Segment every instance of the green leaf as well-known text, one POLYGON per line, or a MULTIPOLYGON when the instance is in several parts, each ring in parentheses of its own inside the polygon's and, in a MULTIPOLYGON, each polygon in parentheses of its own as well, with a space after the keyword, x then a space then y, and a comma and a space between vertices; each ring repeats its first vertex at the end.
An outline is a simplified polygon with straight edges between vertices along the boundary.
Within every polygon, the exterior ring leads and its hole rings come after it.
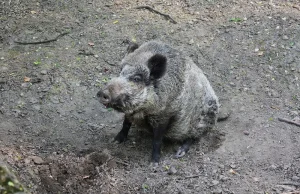
POLYGON ((233 22, 242 22, 244 20, 241 18, 237 17, 235 18, 231 18, 230 21, 233 22))

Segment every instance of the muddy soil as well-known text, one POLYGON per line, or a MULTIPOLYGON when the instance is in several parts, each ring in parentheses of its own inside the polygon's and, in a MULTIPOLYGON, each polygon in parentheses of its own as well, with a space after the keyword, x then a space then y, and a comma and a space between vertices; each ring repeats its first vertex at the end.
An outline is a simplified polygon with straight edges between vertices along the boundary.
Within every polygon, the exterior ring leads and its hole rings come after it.
POLYGON ((0 160, 9 166, 31 193, 75 193, 121 193, 233 193, 237 194, 256 193, 286 193, 300 190, 300 127, 278 121, 278 117, 297 120, 300 116, 300 4, 298 0, 248 0, 172 0, 135 1, 123 0, 109 1, 91 0, 86 1, 72 0, 31 0, 25 1, 9 0, 0 2, 0 160), (221 101, 223 107, 232 111, 231 117, 226 121, 218 123, 215 130, 203 136, 184 158, 177 160, 172 157, 179 144, 170 142, 164 144, 161 163, 156 169, 150 166, 151 138, 135 129, 130 132, 128 141, 123 144, 112 144, 111 140, 121 128, 123 115, 101 106, 95 97, 96 93, 112 77, 117 75, 120 70, 119 63, 125 53, 129 41, 143 43, 153 39, 162 40, 185 52, 202 68, 211 82, 221 101), (173 23, 161 15, 134 7, 148 5, 161 12, 169 15, 178 23, 173 23), (27 44, 46 40, 53 40, 45 43, 27 44))

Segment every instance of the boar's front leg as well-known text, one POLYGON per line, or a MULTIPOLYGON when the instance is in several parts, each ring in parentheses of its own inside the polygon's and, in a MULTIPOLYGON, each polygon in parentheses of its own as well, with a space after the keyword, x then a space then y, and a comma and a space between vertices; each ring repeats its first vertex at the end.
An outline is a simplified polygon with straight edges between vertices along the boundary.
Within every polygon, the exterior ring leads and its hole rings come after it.
POLYGON ((125 118, 123 122, 123 125, 121 130, 114 139, 114 141, 119 142, 117 143, 121 143, 124 142, 127 138, 129 130, 132 124, 132 123, 125 115, 125 118))
POLYGON ((160 159, 161 147, 164 134, 167 129, 168 125, 168 123, 164 124, 158 124, 158 125, 153 127, 153 138, 152 147, 153 145, 152 154, 152 162, 157 163, 158 163, 160 159))

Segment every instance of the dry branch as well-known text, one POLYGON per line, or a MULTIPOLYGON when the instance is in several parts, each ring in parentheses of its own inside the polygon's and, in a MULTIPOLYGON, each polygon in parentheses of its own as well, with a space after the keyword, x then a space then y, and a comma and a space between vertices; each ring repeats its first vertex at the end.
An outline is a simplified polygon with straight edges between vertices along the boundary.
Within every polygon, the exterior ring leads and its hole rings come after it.
POLYGON ((63 33, 62 33, 55 37, 55 38, 43 41, 31 42, 14 41, 14 42, 22 45, 35 44, 40 44, 47 43, 51 42, 59 40, 57 39, 65 35, 69 34, 69 32, 65 32, 63 33))
POLYGON ((157 14, 161 15, 165 17, 165 19, 169 20, 171 23, 177 24, 177 22, 172 18, 168 15, 160 12, 154 9, 149 6, 137 6, 139 7, 135 7, 135 9, 146 9, 157 14))
POLYGON ((283 118, 278 118, 279 121, 284 122, 295 125, 299 127, 300 127, 300 123, 290 120, 283 118))

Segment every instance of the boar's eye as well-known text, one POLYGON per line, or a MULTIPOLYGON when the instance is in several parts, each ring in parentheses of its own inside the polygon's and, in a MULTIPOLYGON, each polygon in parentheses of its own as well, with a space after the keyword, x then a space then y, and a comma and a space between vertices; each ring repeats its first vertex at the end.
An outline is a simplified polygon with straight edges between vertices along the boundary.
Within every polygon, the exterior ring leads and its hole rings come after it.
POLYGON ((141 82, 142 80, 142 76, 140 75, 134 75, 133 78, 132 76, 130 80, 134 82, 141 82))

